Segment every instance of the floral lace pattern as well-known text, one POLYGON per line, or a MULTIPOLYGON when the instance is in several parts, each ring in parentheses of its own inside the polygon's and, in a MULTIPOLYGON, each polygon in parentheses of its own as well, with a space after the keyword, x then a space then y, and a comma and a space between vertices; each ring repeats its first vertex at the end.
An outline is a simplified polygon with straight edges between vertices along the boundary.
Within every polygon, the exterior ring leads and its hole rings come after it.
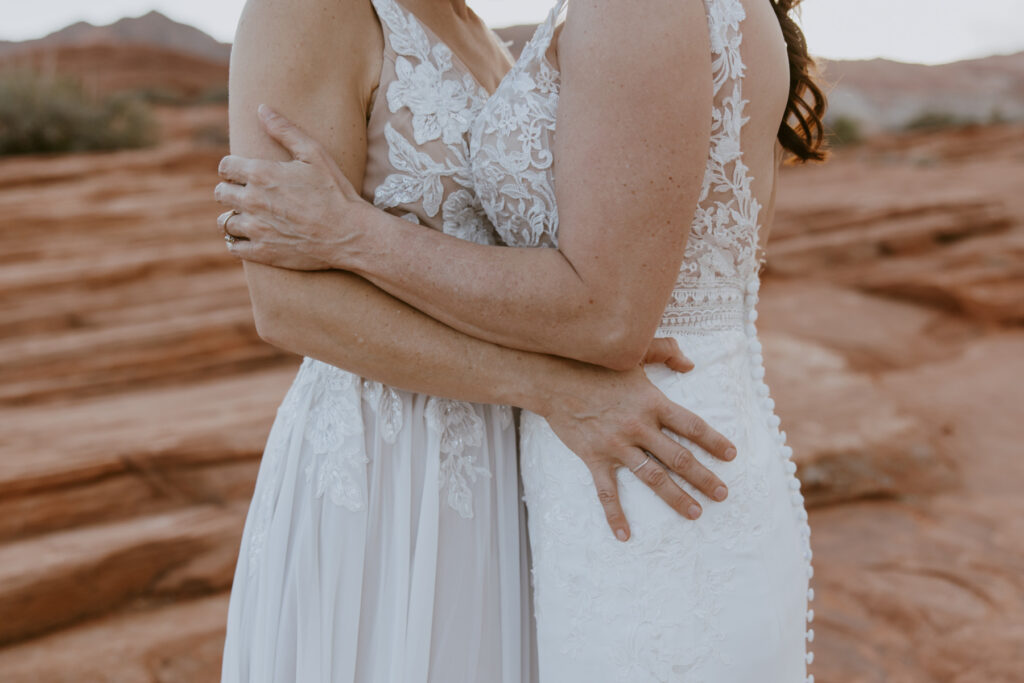
POLYGON ((467 448, 480 446, 484 438, 484 423, 471 404, 454 400, 432 397, 427 404, 427 419, 429 427, 439 436, 441 453, 440 472, 440 483, 442 490, 447 490, 447 504, 464 518, 472 518, 472 494, 469 483, 476 481, 478 477, 490 477, 491 473, 484 467, 477 465, 475 455, 466 452, 467 448))
POLYGON ((433 217, 443 210, 443 232, 485 244, 497 244, 497 236, 482 210, 475 193, 469 168, 469 129, 482 109, 488 94, 467 71, 457 69, 453 62, 454 56, 449 47, 440 41, 433 41, 422 23, 391 0, 374 0, 374 6, 386 31, 388 43, 396 54, 395 64, 396 78, 387 87, 386 94, 389 110, 394 114, 406 109, 412 114, 413 141, 408 140, 389 123, 385 127, 390 163, 395 169, 375 191, 374 204, 384 209, 421 203, 425 216, 433 217), (446 179, 450 194, 446 199, 446 179))
POLYGON ((557 246, 558 213, 555 201, 551 151, 556 121, 560 74, 546 59, 545 54, 554 34, 555 22, 565 6, 564 0, 557 5, 524 48, 518 60, 485 105, 473 128, 470 143, 472 168, 475 185, 483 207, 504 241, 510 245, 522 247, 557 246))

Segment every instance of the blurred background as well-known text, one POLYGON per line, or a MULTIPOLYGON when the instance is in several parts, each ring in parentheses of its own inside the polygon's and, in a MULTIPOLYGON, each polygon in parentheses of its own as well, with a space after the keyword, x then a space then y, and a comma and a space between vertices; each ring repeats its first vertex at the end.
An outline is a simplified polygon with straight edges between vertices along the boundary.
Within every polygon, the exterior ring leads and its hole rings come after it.
MULTIPOLYGON (((242 528, 268 426, 300 360, 263 343, 255 333, 241 267, 224 252, 212 196, 218 160, 227 153, 226 80, 231 37, 243 2, 51 0, 0 9, 0 671, 0 681, 217 681, 230 583, 242 528)), ((1019 0, 806 1, 802 20, 832 101, 828 122, 835 153, 827 163, 785 168, 770 245, 760 322, 770 383, 796 456, 811 512, 815 570, 814 673, 819 683, 1024 681, 1024 113, 1024 9, 1019 0)), ((552 2, 493 0, 470 4, 519 47, 552 2)))

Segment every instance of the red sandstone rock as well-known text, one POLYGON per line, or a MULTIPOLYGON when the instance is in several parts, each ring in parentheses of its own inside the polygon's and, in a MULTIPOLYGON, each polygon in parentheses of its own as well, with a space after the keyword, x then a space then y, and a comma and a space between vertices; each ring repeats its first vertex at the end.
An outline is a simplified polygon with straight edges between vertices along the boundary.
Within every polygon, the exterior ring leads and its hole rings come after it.
MULTIPOLYGON (((265 435, 298 360, 259 341, 252 326, 241 268, 225 254, 214 221, 220 209, 212 200, 217 160, 226 150, 195 139, 198 127, 224 126, 224 108, 162 111, 171 140, 155 150, 0 161, 0 463, 0 636, 0 681, 216 681, 231 568, 265 435), (93 593, 80 586, 103 575, 93 593)), ((760 319, 772 393, 798 459, 811 511, 816 573, 814 671, 818 683, 1013 681, 1024 667, 1024 556, 1022 427, 1024 336, 1011 325, 1020 319, 1020 240, 1024 195, 1019 190, 1024 142, 1007 127, 891 139, 839 154, 829 166, 785 170, 760 319)))

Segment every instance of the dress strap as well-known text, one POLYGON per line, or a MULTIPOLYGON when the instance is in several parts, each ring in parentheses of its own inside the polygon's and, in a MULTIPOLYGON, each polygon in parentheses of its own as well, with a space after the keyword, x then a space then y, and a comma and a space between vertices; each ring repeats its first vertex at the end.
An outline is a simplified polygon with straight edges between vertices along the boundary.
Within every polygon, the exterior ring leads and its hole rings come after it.
POLYGON ((405 9, 395 0, 370 0, 383 26, 387 44, 396 54, 409 57, 414 57, 421 61, 427 62, 432 45, 431 41, 426 31, 417 18, 412 13, 405 9))
POLYGON ((533 35, 524 47, 517 64, 524 66, 543 57, 547 52, 552 40, 557 22, 562 15, 567 5, 567 0, 558 0, 555 6, 553 6, 544 22, 539 24, 533 35))

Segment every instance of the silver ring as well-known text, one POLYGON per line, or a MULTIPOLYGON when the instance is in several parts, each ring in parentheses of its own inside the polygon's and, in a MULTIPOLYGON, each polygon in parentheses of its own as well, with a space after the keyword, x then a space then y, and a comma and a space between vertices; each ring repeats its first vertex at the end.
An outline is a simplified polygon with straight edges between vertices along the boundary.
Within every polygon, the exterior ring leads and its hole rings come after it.
POLYGON ((233 244, 240 240, 239 238, 226 232, 225 231, 224 236, 225 241, 229 244, 233 244))
POLYGON ((630 469, 631 473, 635 473, 645 466, 651 459, 650 453, 648 454, 644 461, 634 468, 630 469))

